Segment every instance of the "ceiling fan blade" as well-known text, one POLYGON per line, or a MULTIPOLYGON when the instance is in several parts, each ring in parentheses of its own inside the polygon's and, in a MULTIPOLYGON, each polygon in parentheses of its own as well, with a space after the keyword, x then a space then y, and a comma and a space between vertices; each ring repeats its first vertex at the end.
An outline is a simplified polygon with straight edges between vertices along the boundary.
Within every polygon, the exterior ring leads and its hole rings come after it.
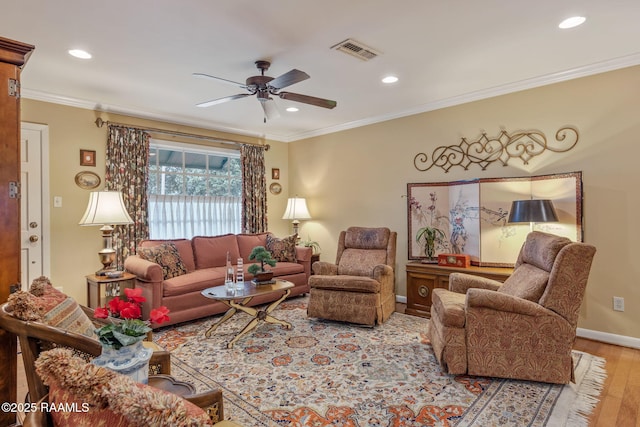
POLYGON ((325 108, 332 109, 337 106, 337 102, 332 100, 325 99, 311 96, 288 92, 280 92, 278 95, 280 98, 312 105, 325 108))
POLYGON ((311 78, 308 74, 302 71, 296 69, 292 69, 292 70, 272 80, 268 84, 269 86, 277 90, 281 89, 299 82, 311 78))
POLYGON ((280 114, 275 103, 272 98, 267 99, 269 100, 264 100, 260 99, 260 103, 262 106, 263 110, 265 114, 265 118, 270 120, 275 119, 280 117, 280 114))
POLYGON ((240 87, 245 89, 248 87, 246 85, 241 83, 217 77, 202 73, 193 73, 192 76, 197 78, 210 79, 216 80, 225 83, 240 87))
POLYGON ((225 97, 196 104, 197 107, 201 107, 202 108, 211 106, 219 104, 252 95, 254 95, 250 93, 245 93, 247 94, 239 94, 225 97))

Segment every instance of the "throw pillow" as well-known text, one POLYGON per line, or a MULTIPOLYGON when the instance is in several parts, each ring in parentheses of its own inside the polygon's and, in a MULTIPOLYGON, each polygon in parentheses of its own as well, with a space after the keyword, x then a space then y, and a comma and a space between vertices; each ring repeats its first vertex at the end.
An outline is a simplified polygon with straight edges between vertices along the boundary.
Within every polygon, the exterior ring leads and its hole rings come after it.
POLYGON ((9 297, 9 309, 13 315, 22 320, 36 320, 51 326, 95 338, 94 330, 95 326, 76 301, 62 292, 54 288, 48 278, 41 276, 33 281, 29 292, 18 292, 9 297))
POLYGON ((187 270, 181 258, 178 250, 175 244, 171 242, 167 242, 156 246, 150 247, 138 248, 137 253, 141 258, 158 264, 162 267, 163 273, 164 280, 179 276, 187 273, 187 270))
POLYGON ((296 234, 280 239, 269 233, 266 237, 266 248, 272 255, 275 260, 281 262, 297 262, 296 253, 297 234, 296 234))
POLYGON ((80 425, 155 426, 198 426, 212 425, 210 419, 202 409, 174 394, 135 382, 133 379, 87 362, 76 356, 68 349, 59 348, 41 353, 35 364, 37 373, 49 387, 49 396, 50 402, 70 404, 75 403, 78 411, 51 411, 55 425, 80 425))

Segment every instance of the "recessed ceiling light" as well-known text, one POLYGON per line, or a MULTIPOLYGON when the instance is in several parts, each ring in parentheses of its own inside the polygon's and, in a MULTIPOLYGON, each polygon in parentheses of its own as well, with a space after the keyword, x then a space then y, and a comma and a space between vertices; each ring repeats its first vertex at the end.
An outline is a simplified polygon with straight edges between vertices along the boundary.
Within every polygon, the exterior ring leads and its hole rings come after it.
POLYGON ((296 112, 300 110, 296 107, 289 107, 285 109, 287 110, 285 111, 292 112, 296 112))
POLYGON ((391 75, 384 77, 382 80, 383 83, 388 84, 394 83, 398 81, 398 77, 391 75))
POLYGON ((93 58, 91 54, 83 50, 79 49, 71 49, 67 52, 71 55, 77 58, 84 59, 88 59, 93 58))
POLYGON ((559 24, 559 28, 564 29, 574 28, 575 27, 580 25, 586 21, 586 18, 581 16, 573 16, 575 17, 571 17, 564 20, 559 24))

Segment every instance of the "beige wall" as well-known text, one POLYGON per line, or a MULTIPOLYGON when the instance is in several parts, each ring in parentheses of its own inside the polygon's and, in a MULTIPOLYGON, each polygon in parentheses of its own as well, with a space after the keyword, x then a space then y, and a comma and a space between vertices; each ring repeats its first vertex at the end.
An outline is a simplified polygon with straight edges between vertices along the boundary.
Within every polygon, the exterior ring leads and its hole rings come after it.
MULTIPOLYGON (((86 305, 86 287, 85 276, 94 272, 101 267, 97 253, 102 245, 99 227, 82 227, 77 224, 86 208, 90 191, 79 188, 74 181, 75 174, 84 170, 96 172, 103 180, 98 190, 104 189, 105 145, 107 137, 107 127, 98 128, 94 123, 98 115, 105 120, 169 130, 202 134, 244 142, 258 143, 258 139, 191 128, 97 112, 90 110, 24 99, 22 103, 22 121, 49 125, 49 201, 51 232, 51 266, 50 277, 55 286, 62 286, 65 292, 86 305), (79 166, 79 149, 96 150, 96 167, 79 166), (59 208, 52 207, 54 196, 61 196, 64 204, 59 208)), ((269 195, 269 223, 271 231, 278 235, 289 233, 288 222, 280 219, 286 205, 287 186, 283 184, 283 192, 278 196, 269 195)), ((268 172, 268 184, 272 181, 270 173, 272 167, 278 167, 282 170, 287 170, 287 144, 266 140, 271 147, 264 155, 268 172)))
MULTIPOLYGON (((323 260, 334 261, 337 233, 350 225, 387 226, 399 232, 397 276, 398 295, 406 295, 404 268, 407 258, 406 183, 448 181, 486 177, 522 176, 582 170, 584 186, 585 240, 598 248, 580 318, 580 328, 640 338, 640 264, 635 258, 640 252, 636 247, 640 234, 636 218, 640 208, 638 185, 640 174, 638 138, 640 134, 640 95, 640 66, 617 71, 575 80, 287 144, 269 141, 272 148, 266 152, 267 185, 271 184, 271 167, 280 168, 283 191, 279 196, 268 194, 269 229, 278 235, 290 234, 290 222, 281 219, 288 195, 306 196, 313 220, 302 222, 300 235, 321 242, 323 260), (446 174, 435 168, 427 172, 418 172, 413 165, 413 157, 420 152, 431 153, 436 146, 457 144, 462 136, 473 140, 483 131, 495 136, 502 128, 507 130, 538 129, 551 138, 556 130, 565 125, 577 126, 581 141, 568 153, 546 153, 524 166, 516 159, 506 168, 495 164, 483 172, 475 165, 467 171, 455 167, 446 174), (612 312, 612 296, 625 297, 626 312, 612 312)), ((74 183, 74 175, 83 169, 94 170, 104 177, 104 148, 107 128, 98 129, 93 122, 99 113, 92 111, 23 99, 22 121, 49 124, 50 141, 51 279, 79 301, 86 301, 85 276, 100 267, 97 256, 101 243, 98 228, 77 226, 88 199, 88 191, 79 189, 74 183), (80 148, 97 150, 97 168, 78 166, 80 148), (63 208, 53 208, 53 196, 63 196, 63 208)), ((194 131, 212 135, 216 133, 113 115, 101 114, 103 119, 175 130, 194 131)), ((217 135, 228 138, 256 142, 248 137, 217 135)))
POLYGON ((303 237, 310 236, 321 243, 323 260, 334 261, 338 231, 351 225, 387 226, 398 232, 397 294, 406 295, 405 265, 407 261, 407 215, 405 194, 407 183, 463 180, 484 177, 505 177, 578 171, 583 171, 584 195, 585 241, 595 245, 598 250, 591 273, 585 302, 582 307, 579 326, 586 329, 640 338, 640 261, 638 214, 640 210, 640 146, 638 142, 640 135, 640 66, 621 70, 444 109, 291 143, 289 153, 291 192, 306 196, 313 220, 304 222, 300 231, 303 237), (542 131, 551 139, 556 131, 566 125, 573 125, 580 131, 580 139, 576 147, 565 153, 548 152, 525 165, 513 158, 507 168, 494 163, 485 171, 474 165, 467 172, 458 166, 446 173, 437 167, 421 173, 413 165, 413 157, 421 151, 430 154, 436 146, 458 144, 462 136, 472 141, 484 131, 491 136, 503 129, 509 131, 535 129, 542 131), (613 312, 612 296, 625 297, 626 312, 613 312))

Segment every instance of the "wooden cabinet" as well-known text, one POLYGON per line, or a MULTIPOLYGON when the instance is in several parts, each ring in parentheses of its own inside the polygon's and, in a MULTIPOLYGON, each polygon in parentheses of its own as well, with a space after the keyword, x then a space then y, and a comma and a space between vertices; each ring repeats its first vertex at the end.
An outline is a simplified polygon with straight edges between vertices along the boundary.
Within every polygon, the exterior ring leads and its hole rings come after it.
POLYGON ((428 264, 417 262, 409 262, 406 266, 407 300, 407 305, 405 313, 424 317, 430 317, 431 301, 432 293, 435 288, 448 288, 449 284, 449 274, 453 272, 459 272, 476 275, 504 282, 511 274, 513 270, 512 268, 482 267, 477 267, 473 266, 465 268, 440 266, 436 264, 428 264))
MULTIPOLYGON (((30 45, 0 37, 0 219, 0 303, 6 302, 11 291, 18 290, 20 279, 21 252, 20 237, 20 196, 19 192, 20 172, 20 71, 34 47, 30 45)), ((0 401, 9 403, 18 402, 16 394, 17 372, 17 337, 0 329, 0 364, 4 373, 0 378, 0 401)), ((0 415, 0 425, 9 425, 15 422, 15 413, 2 411, 0 415)))
POLYGON ((98 276, 94 274, 86 276, 88 296, 87 300, 89 308, 103 307, 112 299, 117 296, 124 296, 124 288, 134 288, 136 275, 126 272, 124 272, 122 276, 117 278, 110 278, 106 276, 98 276))

